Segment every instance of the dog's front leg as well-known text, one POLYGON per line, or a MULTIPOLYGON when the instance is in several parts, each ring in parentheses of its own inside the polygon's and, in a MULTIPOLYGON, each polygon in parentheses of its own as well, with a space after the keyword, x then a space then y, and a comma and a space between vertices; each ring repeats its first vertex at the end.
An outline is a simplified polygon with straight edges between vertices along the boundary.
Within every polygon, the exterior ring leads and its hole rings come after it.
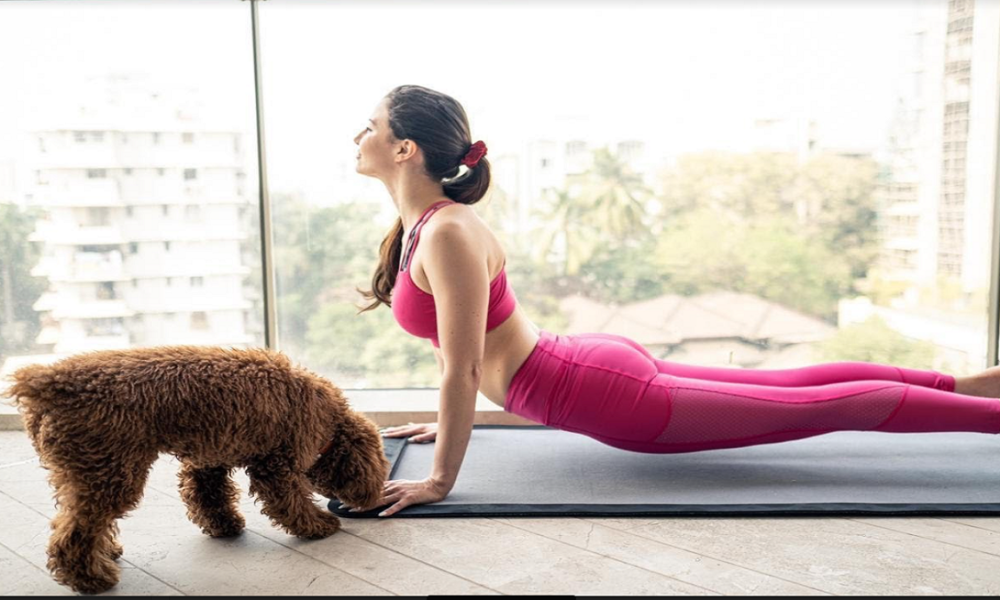
POLYGON ((223 466, 199 468, 183 461, 178 473, 180 494, 188 509, 187 515, 191 521, 200 527, 205 534, 214 537, 232 537, 240 534, 245 527, 245 520, 238 510, 239 491, 231 476, 232 469, 223 466))
POLYGON ((107 531, 107 537, 106 546, 108 553, 112 560, 118 560, 123 554, 123 548, 118 539, 119 529, 116 521, 107 531))
POLYGON ((263 503, 262 512, 269 517, 274 524, 291 534, 302 538, 313 539, 325 538, 337 532, 341 526, 340 520, 333 514, 319 508, 313 501, 311 489, 304 475, 297 469, 293 467, 294 463, 289 453, 279 453, 256 458, 248 464, 246 471, 250 479, 250 494, 259 498, 263 503))

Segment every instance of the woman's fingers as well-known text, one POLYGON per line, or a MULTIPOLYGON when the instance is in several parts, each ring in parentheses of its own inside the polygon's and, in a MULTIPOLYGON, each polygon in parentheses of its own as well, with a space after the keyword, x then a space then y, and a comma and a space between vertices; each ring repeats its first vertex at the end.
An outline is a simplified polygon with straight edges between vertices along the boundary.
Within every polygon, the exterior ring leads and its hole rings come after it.
POLYGON ((413 427, 415 424, 411 422, 407 425, 401 426, 395 426, 385 427, 379 430, 383 434, 390 437, 398 437, 408 435, 417 431, 417 428, 413 427))

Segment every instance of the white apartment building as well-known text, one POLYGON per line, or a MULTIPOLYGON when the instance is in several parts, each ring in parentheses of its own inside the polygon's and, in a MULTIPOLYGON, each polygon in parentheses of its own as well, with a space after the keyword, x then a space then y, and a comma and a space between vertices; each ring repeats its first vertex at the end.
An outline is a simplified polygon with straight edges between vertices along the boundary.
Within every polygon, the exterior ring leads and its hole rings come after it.
POLYGON ((909 34, 907 60, 900 82, 900 90, 885 159, 888 169, 885 180, 878 188, 880 206, 879 227, 881 246, 880 264, 888 278, 912 283, 931 282, 936 276, 942 140, 942 83, 944 76, 944 54, 947 11, 941 2, 915 4, 912 16, 913 24, 909 34))
MULTIPOLYGON (((987 288, 990 263, 992 208, 994 204, 994 173, 996 163, 1000 78, 1000 4, 994 0, 980 0, 974 3, 971 49, 959 50, 971 54, 969 78, 963 83, 969 87, 967 147, 964 177, 964 212, 960 276, 964 292, 987 288)), ((949 26, 955 30, 954 22, 949 26)))
POLYGON ((882 205, 880 229, 883 249, 880 261, 889 278, 921 284, 933 284, 941 274, 958 278, 967 293, 988 285, 991 209, 993 202, 993 170, 996 158, 998 59, 1000 55, 1000 5, 992 1, 950 0, 946 2, 920 2, 915 4, 910 60, 900 98, 888 161, 889 177, 880 190, 882 205))
POLYGON ((33 307, 41 313, 43 328, 36 341, 56 353, 165 344, 243 345, 253 342, 246 325, 251 304, 245 291, 247 277, 256 265, 247 265, 241 255, 241 242, 256 232, 246 231, 245 211, 253 205, 244 167, 246 144, 242 131, 215 127, 201 113, 194 94, 180 90, 159 90, 128 78, 98 81, 94 86, 39 110, 24 142, 31 187, 29 203, 46 208, 47 217, 38 222, 30 240, 42 244, 42 258, 31 274, 48 279, 49 288, 33 307))

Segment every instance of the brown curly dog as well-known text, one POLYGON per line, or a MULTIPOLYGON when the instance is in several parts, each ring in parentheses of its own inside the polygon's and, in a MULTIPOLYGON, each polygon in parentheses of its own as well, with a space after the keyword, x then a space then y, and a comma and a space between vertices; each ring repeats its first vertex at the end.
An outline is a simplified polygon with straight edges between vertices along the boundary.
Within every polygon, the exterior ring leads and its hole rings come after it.
POLYGON ((82 593, 97 593, 115 586, 121 573, 114 560, 121 555, 116 521, 140 503, 149 471, 160 453, 169 453, 180 459, 180 491, 190 519, 211 537, 238 535, 246 525, 237 507, 239 491, 231 477, 234 468, 244 467, 251 483, 249 493, 262 501, 262 512, 290 534, 311 539, 330 536, 340 529, 340 519, 313 503, 312 490, 362 508, 372 508, 380 501, 390 465, 385 456, 381 436, 373 422, 349 408, 341 390, 325 379, 291 363, 285 355, 261 349, 242 350, 192 346, 171 346, 140 349, 99 351, 74 355, 49 366, 33 365, 16 370, 8 395, 14 398, 43 467, 48 469, 58 509, 48 547, 48 566, 56 580, 82 593))

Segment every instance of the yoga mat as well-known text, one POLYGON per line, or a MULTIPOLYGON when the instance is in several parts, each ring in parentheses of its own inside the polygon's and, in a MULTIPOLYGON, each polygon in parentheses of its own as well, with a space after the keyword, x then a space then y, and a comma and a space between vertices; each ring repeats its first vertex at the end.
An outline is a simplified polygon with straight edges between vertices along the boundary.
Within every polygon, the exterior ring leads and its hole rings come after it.
MULTIPOLYGON (((455 487, 444 501, 407 507, 389 518, 467 517, 648 516, 868 516, 933 515, 1000 516, 1000 437, 976 433, 932 433, 836 432, 790 442, 679 454, 647 454, 616 449, 583 435, 541 426, 476 425, 455 487)), ((424 480, 432 471, 435 443, 413 443, 401 438, 384 438, 386 454, 393 466, 389 479, 424 480)), ((336 498, 327 505, 336 515, 348 518, 377 518, 378 509, 350 514, 336 498)))

